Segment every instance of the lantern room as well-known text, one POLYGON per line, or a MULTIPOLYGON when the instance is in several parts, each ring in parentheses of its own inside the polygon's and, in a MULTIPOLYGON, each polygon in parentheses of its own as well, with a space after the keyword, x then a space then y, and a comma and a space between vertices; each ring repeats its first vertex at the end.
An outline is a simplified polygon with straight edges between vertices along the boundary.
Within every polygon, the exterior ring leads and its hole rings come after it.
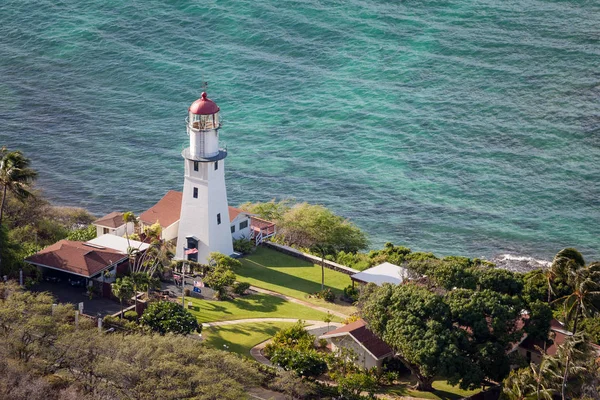
POLYGON ((193 102, 188 111, 188 124, 190 129, 199 130, 217 129, 220 127, 219 114, 220 109, 217 104, 208 98, 206 92, 202 92, 201 98, 193 102))

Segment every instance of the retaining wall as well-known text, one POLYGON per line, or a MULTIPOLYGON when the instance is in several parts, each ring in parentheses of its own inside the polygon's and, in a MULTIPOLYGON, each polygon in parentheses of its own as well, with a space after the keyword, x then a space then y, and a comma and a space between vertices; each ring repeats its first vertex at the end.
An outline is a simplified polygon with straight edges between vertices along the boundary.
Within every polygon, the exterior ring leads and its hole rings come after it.
MULTIPOLYGON (((275 250, 312 263, 319 265, 321 265, 321 258, 307 253, 304 253, 291 247, 270 242, 263 242, 264 246, 271 248, 275 250)), ((357 273, 361 271, 327 260, 324 260, 325 267, 348 275, 352 275, 357 273)))

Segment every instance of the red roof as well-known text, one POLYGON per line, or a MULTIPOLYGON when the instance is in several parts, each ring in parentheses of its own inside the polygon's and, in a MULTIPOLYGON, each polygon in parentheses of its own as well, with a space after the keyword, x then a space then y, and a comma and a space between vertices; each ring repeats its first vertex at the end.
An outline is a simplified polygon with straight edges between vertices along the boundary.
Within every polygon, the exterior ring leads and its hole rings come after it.
POLYGON ((182 196, 182 192, 170 190, 152 207, 140 215, 139 220, 148 225, 158 222, 162 228, 166 228, 179 220, 181 211, 182 196))
POLYGON ((124 213, 120 212, 112 212, 98 219, 93 222, 94 225, 99 225, 104 227, 113 228, 117 228, 125 224, 123 217, 124 213))
POLYGON ((366 322, 361 319, 329 332, 321 336, 323 338, 329 338, 339 336, 350 335, 363 347, 378 359, 379 359, 394 352, 389 346, 366 327, 366 322))
MULTIPOLYGON (((152 207, 140 215, 139 220, 148 225, 159 222, 162 227, 165 228, 180 220, 182 197, 184 193, 171 190, 152 207)), ((248 213, 240 209, 230 206, 228 207, 230 223, 241 213, 248 213)))
POLYGON ((109 266, 114 264, 127 257, 127 255, 115 250, 93 245, 88 245, 83 242, 62 240, 54 244, 25 259, 28 262, 88 277, 92 276, 109 266))
POLYGON ((189 108, 189 112, 198 115, 209 115, 214 114, 220 111, 220 109, 215 102, 207 98, 206 92, 203 92, 200 99, 196 100, 192 104, 189 108))

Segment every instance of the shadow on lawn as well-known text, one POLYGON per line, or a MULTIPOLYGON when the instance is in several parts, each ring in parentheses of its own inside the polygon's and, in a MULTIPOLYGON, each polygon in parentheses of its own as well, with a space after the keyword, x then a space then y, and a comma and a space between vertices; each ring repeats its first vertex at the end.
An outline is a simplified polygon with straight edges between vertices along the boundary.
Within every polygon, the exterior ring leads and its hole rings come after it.
POLYGON ((258 324, 250 326, 222 326, 209 328, 210 331, 207 330, 206 337, 204 342, 207 346, 218 349, 230 351, 247 356, 249 356, 250 349, 264 338, 272 337, 281 327, 265 324, 258 324), (256 334, 265 335, 257 339, 257 343, 249 343, 245 345, 225 339, 223 335, 229 336, 231 340, 231 335, 249 337, 256 334))
POLYGON ((275 250, 263 247, 258 247, 254 253, 244 258, 246 258, 267 267, 310 267, 314 264, 302 259, 291 256, 275 250))
MULTIPOLYGON (((262 265, 257 265, 251 260, 242 259, 242 267, 235 272, 240 276, 255 279, 269 284, 292 289, 308 294, 312 294, 321 291, 321 283, 308 280, 296 275, 292 275, 269 268, 262 265)), ((327 276, 325 279, 325 287, 330 289, 339 296, 344 292, 342 290, 327 285, 327 276)), ((348 284, 351 284, 349 277, 348 284)))
POLYGON ((286 300, 273 296, 264 295, 262 296, 252 296, 248 299, 240 298, 234 300, 236 306, 240 309, 248 311, 257 312, 262 312, 266 313, 276 311, 280 305, 284 304, 286 300))

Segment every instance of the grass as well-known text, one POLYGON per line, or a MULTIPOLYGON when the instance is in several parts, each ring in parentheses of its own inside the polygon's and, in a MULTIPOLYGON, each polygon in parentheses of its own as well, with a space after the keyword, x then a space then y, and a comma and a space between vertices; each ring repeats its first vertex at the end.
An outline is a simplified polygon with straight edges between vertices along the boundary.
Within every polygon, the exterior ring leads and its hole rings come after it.
POLYGON ((407 396, 435 400, 455 400, 470 396, 480 391, 480 389, 472 390, 463 390, 456 386, 451 386, 444 380, 435 380, 432 385, 435 391, 431 392, 427 392, 419 391, 409 388, 417 382, 412 378, 407 377, 405 381, 393 386, 385 388, 384 393, 399 396, 407 396))
POLYGON ((208 346, 218 349, 231 351, 245 356, 249 356, 250 349, 260 343, 270 338, 281 329, 292 325, 292 323, 278 322, 265 322, 261 323, 228 325, 204 328, 202 335, 204 339, 203 342, 208 346))
MULTIPOLYGON (((255 253, 242 259, 242 268, 235 272, 241 280, 246 281, 254 286, 274 291, 285 295, 303 300, 313 304, 347 314, 355 312, 355 308, 347 303, 339 302, 332 304, 316 298, 307 296, 321 290, 321 267, 311 263, 265 247, 258 247, 255 253)), ((325 267, 325 287, 331 289, 338 298, 343 294, 343 289, 351 284, 350 276, 325 267)))
POLYGON ((218 301, 199 299, 187 297, 186 302, 191 301, 194 307, 191 311, 197 318, 200 323, 208 322, 232 320, 252 318, 287 318, 322 321, 326 314, 308 307, 293 303, 287 301, 278 297, 264 294, 254 294, 232 300, 222 301, 218 301))

